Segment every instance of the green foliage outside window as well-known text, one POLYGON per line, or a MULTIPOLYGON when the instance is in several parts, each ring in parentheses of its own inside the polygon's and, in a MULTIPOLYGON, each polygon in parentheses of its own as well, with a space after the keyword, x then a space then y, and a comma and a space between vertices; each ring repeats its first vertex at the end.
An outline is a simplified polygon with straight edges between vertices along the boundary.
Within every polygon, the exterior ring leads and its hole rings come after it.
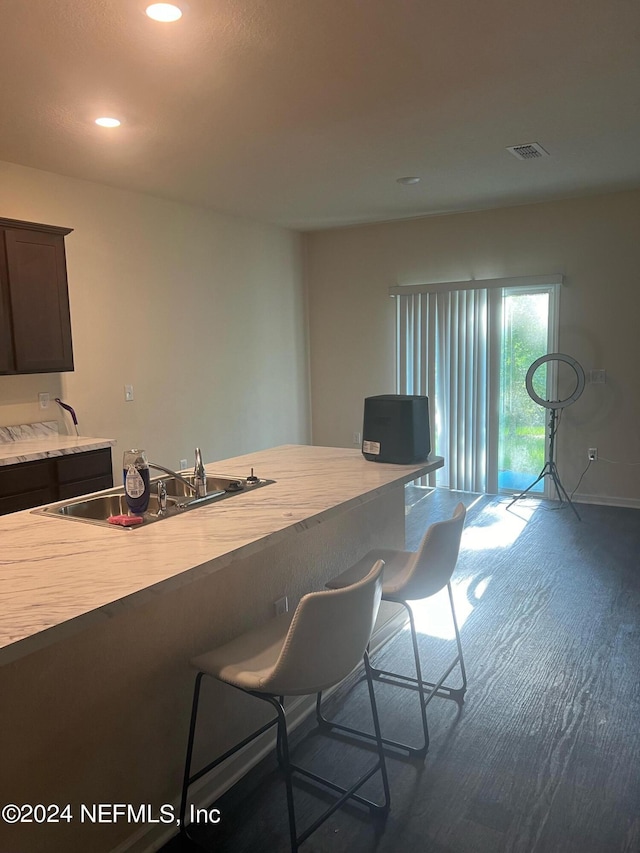
MULTIPOLYGON (((545 457, 545 437, 546 411, 529 397, 525 384, 526 374, 532 362, 547 352, 548 293, 508 295, 503 299, 503 343, 500 374, 501 394, 499 470, 535 475, 543 468, 545 457)), ((535 372, 535 391, 541 396, 546 396, 546 363, 535 372)))

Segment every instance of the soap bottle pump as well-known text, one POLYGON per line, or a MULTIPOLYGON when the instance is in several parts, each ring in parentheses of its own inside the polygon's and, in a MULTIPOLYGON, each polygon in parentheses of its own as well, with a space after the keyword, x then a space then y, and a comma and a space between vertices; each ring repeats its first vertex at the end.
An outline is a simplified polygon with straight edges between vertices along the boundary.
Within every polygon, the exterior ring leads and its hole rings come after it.
POLYGON ((134 449, 123 452, 123 476, 125 496, 130 512, 135 515, 142 515, 148 508, 150 496, 150 475, 148 461, 144 450, 134 449))

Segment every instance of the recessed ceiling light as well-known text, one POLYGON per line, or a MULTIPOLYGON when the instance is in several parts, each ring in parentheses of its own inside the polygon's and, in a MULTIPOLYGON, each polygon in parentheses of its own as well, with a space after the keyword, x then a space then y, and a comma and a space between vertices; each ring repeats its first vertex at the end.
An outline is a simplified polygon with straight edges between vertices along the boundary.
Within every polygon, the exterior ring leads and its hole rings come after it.
POLYGON ((95 120, 96 124, 102 127, 112 128, 120 126, 121 121, 115 118, 111 117, 100 117, 95 120))
POLYGON ((406 177, 401 177, 395 180, 400 184, 405 185, 412 185, 416 184, 420 182, 420 177, 414 176, 404 176, 406 177))
POLYGON ((169 3, 154 3, 146 8, 146 14, 154 20, 162 22, 174 22, 181 18, 183 12, 176 6, 169 3))

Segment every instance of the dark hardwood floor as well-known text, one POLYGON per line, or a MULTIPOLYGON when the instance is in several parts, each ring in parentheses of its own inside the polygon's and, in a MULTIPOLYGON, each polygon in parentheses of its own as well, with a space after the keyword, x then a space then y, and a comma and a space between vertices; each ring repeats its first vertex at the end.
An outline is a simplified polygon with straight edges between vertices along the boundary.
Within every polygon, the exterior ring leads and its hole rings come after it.
MULTIPOLYGON (((449 516, 459 499, 470 508, 454 585, 469 680, 464 709, 447 700, 434 699, 429 706, 431 746, 424 762, 389 752, 392 809, 386 821, 372 821, 366 811, 350 806, 337 811, 301 848, 309 853, 385 853, 424 851, 428 853, 640 853, 640 511, 582 504, 580 523, 566 505, 522 500, 507 510, 507 500, 412 487, 407 488, 407 547, 414 550, 429 522, 449 516)), ((203 848, 220 853, 289 850, 284 790, 273 759, 267 759, 216 804, 222 816, 219 826, 197 830, 203 848)), ((360 764, 371 760, 371 752, 342 737, 319 736, 309 722, 296 734, 297 759, 337 778, 358 771, 360 764)), ((416 611, 425 661, 436 670, 453 652, 445 598, 436 597, 416 611)), ((378 684, 376 688, 385 735, 419 738, 414 693, 378 684)), ((369 723, 363 685, 348 685, 329 701, 329 713, 361 726, 369 723)), ((402 632, 387 645, 376 660, 410 672, 411 661, 407 632, 402 632)), ((301 826, 319 812, 318 801, 299 786, 301 826)), ((176 838, 162 850, 172 853, 198 849, 176 838)))

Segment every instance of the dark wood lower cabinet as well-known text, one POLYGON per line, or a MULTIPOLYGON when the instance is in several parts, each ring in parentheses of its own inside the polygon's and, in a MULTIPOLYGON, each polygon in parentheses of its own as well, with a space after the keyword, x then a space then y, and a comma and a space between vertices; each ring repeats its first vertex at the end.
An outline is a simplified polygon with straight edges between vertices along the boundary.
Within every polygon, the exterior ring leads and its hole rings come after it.
POLYGON ((97 491, 113 486, 113 480, 110 447, 97 450, 0 467, 0 515, 27 509, 97 491))

